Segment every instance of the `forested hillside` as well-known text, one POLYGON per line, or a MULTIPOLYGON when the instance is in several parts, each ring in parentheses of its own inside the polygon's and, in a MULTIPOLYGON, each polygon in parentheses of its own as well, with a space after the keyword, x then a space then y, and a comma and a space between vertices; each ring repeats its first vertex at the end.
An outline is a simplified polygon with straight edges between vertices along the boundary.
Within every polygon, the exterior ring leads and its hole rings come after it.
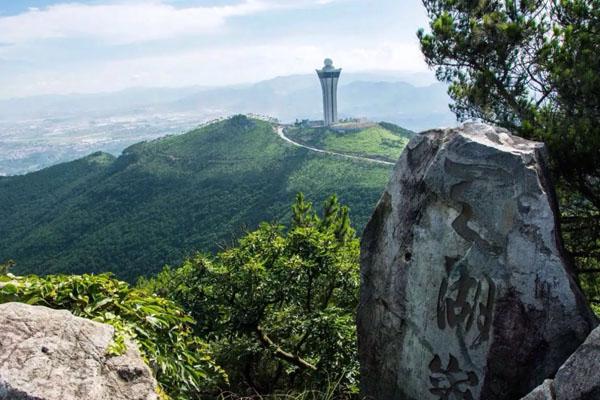
MULTIPOLYGON (((121 278, 133 281, 139 276, 156 272, 166 264, 177 264, 194 251, 214 251, 221 245, 230 243, 247 229, 253 229, 262 221, 287 221, 290 215, 289 206, 297 192, 303 192, 317 203, 336 192, 342 202, 349 205, 352 219, 359 232, 365 224, 388 178, 391 167, 319 154, 288 144, 275 135, 271 124, 238 116, 185 134, 137 144, 129 148, 118 158, 102 153, 96 153, 81 159, 22 176, 0 178, 0 260, 12 259, 16 261, 15 273, 79 273, 113 271, 121 278)), ((388 134, 404 138, 398 131, 378 126, 388 134)))

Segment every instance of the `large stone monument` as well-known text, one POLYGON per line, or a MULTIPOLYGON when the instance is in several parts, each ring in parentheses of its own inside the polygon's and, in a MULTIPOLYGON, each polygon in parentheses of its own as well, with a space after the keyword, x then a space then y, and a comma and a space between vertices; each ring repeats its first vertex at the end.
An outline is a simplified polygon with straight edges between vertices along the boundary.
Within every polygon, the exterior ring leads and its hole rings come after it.
POLYGON ((337 108, 337 88, 339 77, 341 73, 341 69, 337 69, 334 67, 331 59, 328 58, 324 60, 324 66, 321 70, 317 69, 316 71, 318 75, 321 84, 323 99, 324 121, 325 126, 330 126, 338 121, 337 108))
POLYGON ((363 394, 377 400, 424 400, 519 399, 553 374, 586 337, 595 324, 595 320, 571 274, 571 269, 564 257, 557 224, 553 192, 545 167, 545 150, 543 144, 511 136, 507 131, 480 124, 468 124, 461 128, 426 132, 413 138, 403 153, 364 233, 361 248, 361 295, 358 313, 359 351, 363 394))

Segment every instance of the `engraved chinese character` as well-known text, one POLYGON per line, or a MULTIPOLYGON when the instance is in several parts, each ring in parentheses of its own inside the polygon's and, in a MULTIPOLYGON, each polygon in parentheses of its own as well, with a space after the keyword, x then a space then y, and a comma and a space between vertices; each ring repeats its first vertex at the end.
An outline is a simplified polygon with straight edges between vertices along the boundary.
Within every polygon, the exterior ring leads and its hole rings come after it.
POLYGON ((440 286, 437 303, 437 323, 439 328, 443 330, 447 326, 451 329, 460 327, 464 333, 469 332, 475 324, 479 333, 478 337, 471 343, 471 347, 478 345, 482 342, 488 340, 491 326, 494 297, 495 297, 495 285, 492 280, 486 277, 485 281, 476 279, 470 276, 462 269, 458 281, 451 284, 448 278, 444 278, 440 286), (487 295, 483 294, 487 291, 487 295))
POLYGON ((475 387, 480 383, 476 373, 473 371, 466 372, 461 369, 457 358, 450 354, 448 363, 445 369, 439 356, 435 355, 429 366, 429 370, 431 371, 430 380, 432 387, 428 390, 440 399, 445 400, 473 400, 474 398, 470 388, 475 387))

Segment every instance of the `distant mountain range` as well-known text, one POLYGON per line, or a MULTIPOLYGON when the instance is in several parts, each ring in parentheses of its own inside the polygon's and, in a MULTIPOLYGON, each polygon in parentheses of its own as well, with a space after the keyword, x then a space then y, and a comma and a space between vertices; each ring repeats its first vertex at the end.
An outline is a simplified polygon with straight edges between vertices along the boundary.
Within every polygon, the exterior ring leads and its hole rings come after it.
MULTIPOLYGON (((96 151, 103 151, 116 155, 133 143, 188 131, 209 119, 241 113, 253 113, 273 116, 285 122, 292 122, 298 119, 322 119, 321 88, 315 73, 280 77, 252 84, 212 88, 200 87, 166 88, 134 88, 112 93, 37 96, 0 101, 0 175, 13 175, 34 171, 50 165, 75 159, 96 151)), ((445 85, 431 82, 430 75, 373 72, 365 73, 343 73, 339 87, 339 117, 363 117, 376 121, 388 121, 414 131, 455 124, 455 118, 448 108, 449 99, 445 85)))
MULTIPOLYGON (((269 115, 286 122, 302 119, 320 119, 322 115, 320 85, 315 75, 308 74, 279 77, 253 84, 212 88, 200 87, 166 88, 136 88, 110 93, 58 95, 50 95, 0 100, 0 119, 80 117, 84 115, 102 117, 140 113, 184 113, 195 112, 201 115, 225 115, 243 113, 255 113, 269 115)), ((445 125, 454 124, 454 117, 448 109, 449 100, 445 85, 438 83, 426 84, 426 79, 419 75, 407 75, 376 73, 343 73, 339 85, 339 117, 365 117, 376 121, 383 120, 396 123, 413 131, 445 125), (413 83, 398 80, 402 77, 413 83)))
MULTIPOLYGON (((404 82, 351 80, 350 77, 339 84, 338 103, 340 118, 363 117, 376 121, 389 121, 412 130, 420 130, 441 126, 454 125, 455 118, 448 108, 449 99, 444 85, 437 83, 422 87, 418 87, 404 82)), ((188 111, 206 109, 217 112, 259 113, 276 117, 283 121, 293 121, 297 119, 322 119, 321 91, 319 81, 312 74, 277 78, 246 87, 203 90, 166 104, 171 111, 188 111)))

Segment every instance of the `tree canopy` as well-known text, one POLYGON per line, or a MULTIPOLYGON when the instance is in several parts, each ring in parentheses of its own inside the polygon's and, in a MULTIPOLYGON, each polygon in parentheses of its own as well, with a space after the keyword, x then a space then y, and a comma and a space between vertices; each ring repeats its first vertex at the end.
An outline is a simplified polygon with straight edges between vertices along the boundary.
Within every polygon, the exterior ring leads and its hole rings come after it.
POLYGON ((339 395, 350 395, 357 391, 358 367, 354 315, 358 299, 359 277, 359 245, 349 221, 347 208, 341 206, 334 195, 325 202, 320 217, 300 193, 293 207, 292 224, 290 228, 265 223, 239 240, 237 245, 221 252, 215 257, 199 254, 189 259, 179 268, 167 268, 154 279, 140 281, 141 285, 178 302, 196 319, 196 333, 209 343, 217 361, 226 371, 233 383, 231 390, 240 393, 250 389, 253 393, 268 394, 293 390, 301 391, 334 387, 339 395))

